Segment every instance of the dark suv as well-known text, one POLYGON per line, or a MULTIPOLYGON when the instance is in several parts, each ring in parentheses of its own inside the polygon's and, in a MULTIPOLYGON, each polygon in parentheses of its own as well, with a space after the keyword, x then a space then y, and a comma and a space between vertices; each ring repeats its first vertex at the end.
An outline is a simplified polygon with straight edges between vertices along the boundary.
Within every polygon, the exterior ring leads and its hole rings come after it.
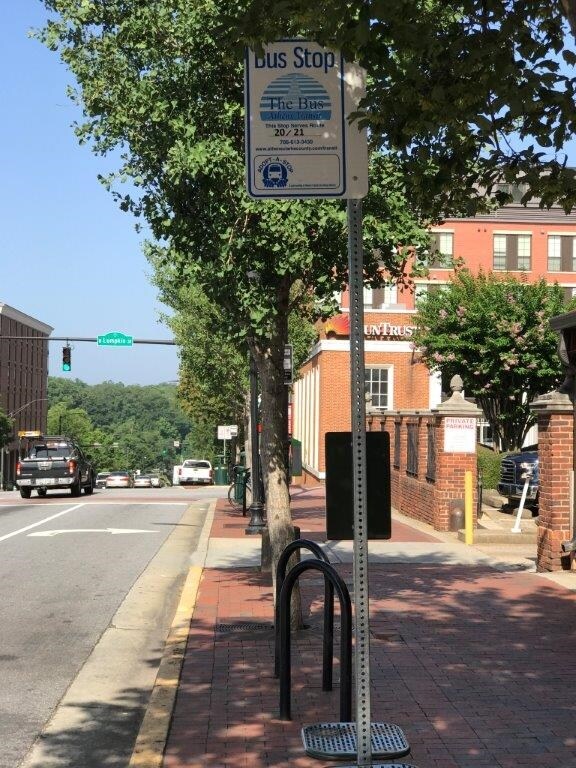
POLYGON ((518 506, 527 480, 528 484, 525 502, 525 507, 534 509, 538 508, 539 477, 538 454, 537 450, 525 450, 525 451, 509 455, 502 459, 500 481, 497 486, 498 493, 508 499, 508 503, 512 506, 518 506))

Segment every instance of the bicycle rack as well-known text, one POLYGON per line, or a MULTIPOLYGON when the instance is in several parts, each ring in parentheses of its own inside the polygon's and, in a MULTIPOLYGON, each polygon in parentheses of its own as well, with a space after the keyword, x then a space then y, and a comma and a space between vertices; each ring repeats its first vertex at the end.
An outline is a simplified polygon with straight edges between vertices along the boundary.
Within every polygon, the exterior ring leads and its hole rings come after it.
MULTIPOLYGON (((279 558, 277 566, 276 577, 275 622, 275 644, 274 677, 279 678, 280 638, 280 613, 279 609, 281 588, 286 576, 287 564, 293 552, 299 549, 307 549, 317 556, 316 558, 330 564, 327 556, 320 546, 316 542, 304 539, 297 539, 286 546, 279 558)), ((333 644, 334 624, 334 587, 329 578, 325 575, 324 583, 325 587, 324 617, 323 624, 323 662, 322 691, 332 691, 333 644)))
MULTIPOLYGON (((335 589, 339 595, 341 618, 341 668, 340 691, 340 722, 320 723, 303 727, 301 732, 305 750, 308 755, 321 759, 345 759, 357 755, 356 723, 351 722, 352 674, 352 614, 349 592, 345 583, 333 567, 324 559, 314 559, 301 562, 292 568, 281 584, 276 615, 279 620, 280 720, 291 720, 291 674, 290 603, 292 590, 301 573, 307 570, 320 570, 325 576, 325 594, 330 594, 333 620, 333 594, 335 589), (327 584, 332 588, 330 593, 327 584)), ((410 746, 401 728, 393 723, 370 723, 371 754, 377 758, 393 759, 409 754, 410 746)), ((282 569, 278 568, 281 577, 291 552, 302 546, 315 543, 299 540, 285 547, 286 559, 282 558, 282 569)), ((417 768, 404 763, 373 763, 370 768, 417 768)), ((328 667, 332 671, 332 655, 328 667)), ((342 766, 342 768, 357 768, 357 766, 342 766)), ((316 552, 316 547, 312 546, 311 550, 316 552)))
POLYGON ((346 723, 351 722, 352 672, 352 623, 350 594, 344 581, 331 565, 323 560, 312 559, 298 563, 287 574, 280 589, 279 608, 279 633, 280 637, 279 650, 280 720, 291 720, 290 694, 291 690, 291 674, 290 601, 293 587, 301 573, 308 570, 320 570, 336 591, 340 600, 341 620, 341 668, 340 691, 340 720, 346 723))

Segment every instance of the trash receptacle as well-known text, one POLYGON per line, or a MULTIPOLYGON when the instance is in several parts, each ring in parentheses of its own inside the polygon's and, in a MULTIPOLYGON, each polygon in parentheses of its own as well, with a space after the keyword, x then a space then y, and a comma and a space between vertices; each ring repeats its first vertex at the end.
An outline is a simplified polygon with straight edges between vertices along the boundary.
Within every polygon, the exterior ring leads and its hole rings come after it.
POLYGON ((228 485, 228 475, 226 467, 215 466, 214 471, 214 481, 216 485, 228 485))
POLYGON ((241 465, 236 465, 234 468, 234 480, 235 484, 234 493, 235 502, 242 503, 243 500, 244 486, 249 478, 249 470, 245 467, 241 465))

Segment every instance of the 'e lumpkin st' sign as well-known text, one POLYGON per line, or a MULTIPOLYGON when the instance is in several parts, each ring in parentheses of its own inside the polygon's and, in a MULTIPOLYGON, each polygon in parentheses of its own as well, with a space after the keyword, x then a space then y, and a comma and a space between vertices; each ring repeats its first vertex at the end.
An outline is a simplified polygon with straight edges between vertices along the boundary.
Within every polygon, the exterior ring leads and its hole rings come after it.
POLYGON ((358 66, 345 63, 341 54, 309 41, 289 40, 266 45, 261 56, 251 50, 247 50, 245 74, 247 183, 249 194, 254 197, 272 198, 293 197, 327 197, 360 198, 367 193, 367 153, 365 131, 359 131, 356 125, 348 126, 347 115, 356 110, 364 89, 363 71, 358 66))

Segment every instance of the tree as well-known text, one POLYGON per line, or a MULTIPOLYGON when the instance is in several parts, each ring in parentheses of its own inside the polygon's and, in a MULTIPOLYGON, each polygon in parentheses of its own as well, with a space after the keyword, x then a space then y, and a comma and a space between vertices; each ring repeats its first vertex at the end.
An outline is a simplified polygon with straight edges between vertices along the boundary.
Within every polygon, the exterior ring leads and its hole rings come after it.
POLYGON ((80 408, 72 408, 64 402, 49 407, 47 418, 47 426, 48 434, 57 435, 65 435, 70 437, 77 441, 81 446, 87 446, 96 441, 94 433, 94 426, 85 410, 80 408))
MULTIPOLYGON (((14 423, 0 407, 0 450, 9 443, 12 437, 14 423)), ((0 482, 3 482, 3 478, 0 478, 0 482)))
POLYGON ((557 350, 559 337, 549 326, 550 317, 565 311, 562 289, 543 280, 533 283, 524 283, 510 276, 481 273, 476 277, 466 270, 460 270, 445 290, 429 293, 418 306, 414 342, 424 361, 431 369, 440 371, 445 385, 456 373, 462 377, 466 396, 474 397, 492 428, 496 446, 503 450, 519 449, 535 420, 530 411, 530 404, 536 397, 556 387, 563 379, 557 350))
MULTIPOLYGON (((574 66, 576 58, 565 15, 569 17, 574 30, 575 6, 574 1, 526 0, 463 0, 451 1, 393 0, 369 2, 362 0, 327 0, 320 4, 302 0, 227 0, 227 40, 257 47, 267 41, 300 35, 344 52, 346 58, 359 61, 369 74, 368 91, 359 116, 368 124, 374 146, 398 153, 405 168, 408 197, 441 213, 466 204, 471 212, 481 204, 485 188, 490 192, 496 182, 522 182, 525 186, 524 202, 536 196, 546 208, 558 201, 569 212, 576 202, 575 170, 566 166, 565 144, 574 136, 576 115, 574 66)), ((498 200, 505 203, 508 195, 501 193, 498 200)))
POLYGON ((174 280, 159 267, 153 281, 160 289, 160 299, 174 310, 174 314, 164 319, 172 329, 180 350, 180 370, 179 401, 185 411, 196 424, 201 421, 213 427, 212 446, 207 456, 212 457, 217 424, 243 423, 245 395, 247 385, 245 345, 230 340, 223 314, 219 306, 210 301, 198 286, 174 280))
MULTIPOLYGON (((223 331, 254 359, 261 384, 262 435, 261 446, 273 564, 294 536, 288 496, 285 429, 286 414, 277 404, 284 401, 283 362, 289 315, 299 307, 311 307, 318 318, 334 311, 333 295, 346 281, 346 222, 343 204, 330 201, 262 201, 249 199, 244 189, 243 71, 241 57, 230 55, 219 34, 224 22, 220 4, 209 0, 154 0, 145 3, 122 0, 44 0, 47 7, 58 14, 39 35, 52 49, 58 49, 79 83, 74 96, 83 109, 85 120, 75 128, 81 141, 90 142, 95 153, 105 154, 120 147, 120 169, 103 179, 124 209, 145 218, 155 239, 148 250, 156 270, 165 271, 173 281, 195 285, 222 310, 223 331), (115 188, 119 181, 130 180, 133 186, 123 194, 115 188)), ((366 204, 364 235, 367 279, 374 279, 383 260, 393 277, 407 278, 405 246, 426 245, 429 237, 412 214, 409 205, 397 206, 401 193, 389 182, 396 174, 395 158, 373 155, 371 167, 373 183, 366 204)))

